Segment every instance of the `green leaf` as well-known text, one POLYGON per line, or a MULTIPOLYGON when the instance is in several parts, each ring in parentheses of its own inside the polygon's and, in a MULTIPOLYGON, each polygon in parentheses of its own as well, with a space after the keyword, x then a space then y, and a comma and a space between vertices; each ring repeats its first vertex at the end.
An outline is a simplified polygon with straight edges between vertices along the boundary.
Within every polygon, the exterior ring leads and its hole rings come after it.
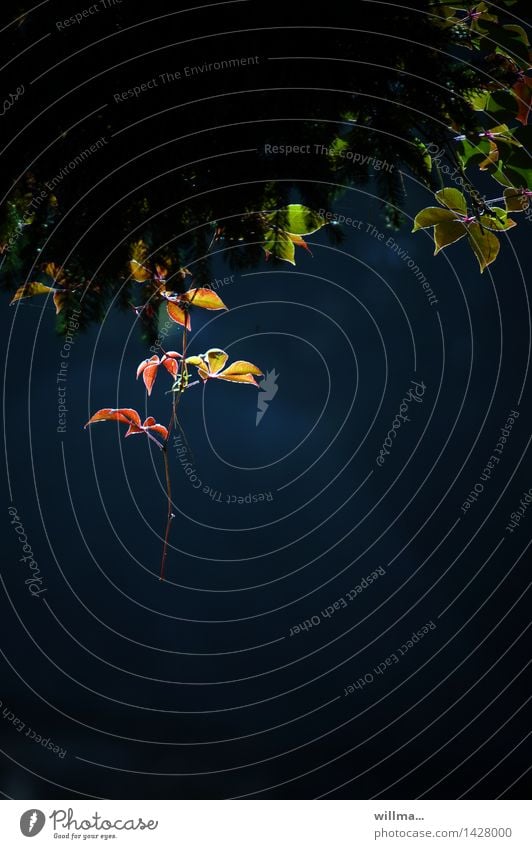
POLYGON ((479 162, 486 157, 490 148, 488 140, 483 138, 474 143, 467 139, 460 141, 457 145, 456 152, 463 166, 465 167, 469 164, 473 164, 478 161, 479 162))
POLYGON ((488 40, 491 45, 491 51, 495 48, 495 52, 500 54, 507 55, 519 66, 525 70, 529 67, 528 47, 526 35, 520 27, 517 27, 517 33, 512 26, 504 25, 502 28, 500 25, 486 22, 485 28, 492 37, 488 40), (525 37, 523 41, 522 33, 525 37))
POLYGON ((465 225, 460 222, 451 221, 441 224, 437 224, 434 228, 434 234, 435 254, 447 246, 457 241, 467 234, 467 229, 465 225))
POLYGON ((440 203, 447 208, 464 215, 467 215, 467 204, 463 193, 456 189, 452 188, 445 188, 435 193, 435 196, 440 203))
POLYGON ((271 255, 278 259, 283 260, 295 265, 295 245, 285 231, 272 228, 265 235, 264 249, 267 256, 271 255))
MULTIPOLYGON (((505 153, 504 162, 501 166, 506 181, 505 185, 521 188, 532 188, 532 159, 530 155, 532 148, 532 125, 518 127, 514 132, 514 138, 523 146, 518 148, 514 147, 509 148, 505 153)), ((501 183, 504 181, 495 177, 501 183)))
POLYGON ((495 117, 500 121, 512 121, 515 117, 515 99, 512 93, 506 90, 501 89, 493 92, 479 91, 472 92, 467 95, 467 99, 471 104, 475 111, 484 111, 495 117))
POLYGON ((499 240, 493 233, 486 229, 482 229, 478 223, 473 223, 468 229, 468 240, 478 260, 481 273, 496 259, 500 248, 500 244, 499 240))
POLYGON ((424 165, 428 173, 430 173, 432 169, 432 158, 428 150, 428 148, 421 140, 416 138, 414 142, 415 145, 421 153, 424 165))
POLYGON ((336 136, 330 147, 330 160, 336 165, 341 158, 341 152, 349 148, 349 144, 346 140, 336 136))
POLYGON ((412 232, 441 223, 449 221, 454 221, 456 218, 456 214, 449 209, 443 209, 439 207, 427 207, 419 212, 414 219, 414 226, 412 232))
POLYGON ((320 229, 328 222, 317 213, 305 206, 300 204, 290 204, 287 207, 280 209, 274 213, 267 215, 269 221, 281 229, 297 235, 309 235, 320 229))
POLYGON ((508 218, 507 211, 499 207, 492 207, 493 217, 486 214, 482 215, 481 221, 481 225, 489 230, 502 231, 510 229, 516 225, 516 222, 508 218))

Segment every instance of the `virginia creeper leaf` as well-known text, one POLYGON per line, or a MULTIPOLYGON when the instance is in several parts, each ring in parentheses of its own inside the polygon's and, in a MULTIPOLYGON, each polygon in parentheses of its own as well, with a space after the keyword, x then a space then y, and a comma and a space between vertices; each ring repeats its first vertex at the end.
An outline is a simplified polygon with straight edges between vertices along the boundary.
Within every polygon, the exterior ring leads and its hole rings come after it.
POLYGON ((493 233, 486 229, 482 229, 478 223, 473 223, 468 229, 468 238, 471 246, 479 262, 481 274, 496 258, 500 247, 499 239, 493 233))
POLYGON ((291 204, 266 216, 268 220, 279 228, 292 234, 301 235, 310 235, 320 229, 328 222, 316 212, 301 204, 291 204))
POLYGON ((195 289, 191 289, 184 293, 181 298, 189 302, 194 306, 210 310, 219 310, 228 309, 216 292, 209 288, 197 288, 195 289))
POLYGON ((210 349, 205 353, 205 357, 208 367, 209 374, 215 374, 223 368, 228 359, 228 354, 224 351, 220 349, 210 349))
POLYGON ((441 223, 456 220, 456 214, 449 209, 445 209, 438 207, 427 207, 419 212, 414 219, 414 226, 412 232, 441 223))
POLYGON ((482 226, 489 229, 489 230, 502 231, 510 229, 516 225, 516 222, 508 218, 506 210, 499 207, 492 207, 493 216, 486 214, 482 215, 481 222, 482 226))
POLYGON ((445 188, 438 191, 435 195, 438 201, 445 207, 461 214, 466 215, 467 213, 467 204, 463 193, 456 189, 452 188, 445 188))
POLYGON ((58 291, 54 288, 38 282, 25 284, 16 291, 10 303, 13 304, 20 300, 36 296, 37 295, 45 294, 58 291))
POLYGON ((506 210, 510 212, 521 212, 528 208, 529 204, 529 199, 523 192, 518 189, 512 188, 506 188, 503 193, 505 200, 506 210))
POLYGON ((114 420, 140 427, 141 421, 139 414, 134 409, 126 408, 121 408, 117 409, 111 408, 103 408, 94 414, 89 420, 85 426, 86 427, 91 424, 102 421, 110 421, 114 420))
POLYGON ((455 221, 450 221, 441 224, 437 224, 434 228, 434 237, 435 249, 434 253, 436 254, 445 247, 457 241, 467 234, 467 229, 463 223, 455 221))
POLYGON ((167 308, 168 315, 171 320, 183 326, 189 331, 191 328, 189 311, 182 308, 177 301, 168 301, 167 308))

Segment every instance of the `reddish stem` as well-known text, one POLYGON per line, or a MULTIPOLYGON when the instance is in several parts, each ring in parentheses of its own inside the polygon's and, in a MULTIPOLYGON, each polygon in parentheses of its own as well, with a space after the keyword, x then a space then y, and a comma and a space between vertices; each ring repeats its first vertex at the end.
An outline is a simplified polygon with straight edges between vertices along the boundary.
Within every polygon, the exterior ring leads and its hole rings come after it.
POLYGON ((186 362, 185 364, 187 340, 187 331, 185 326, 183 330, 182 355, 181 366, 181 380, 179 391, 173 393, 172 409, 172 413, 168 428, 168 435, 162 447, 165 469, 167 501, 167 516, 163 548, 160 571, 160 581, 165 581, 165 569, 171 524, 174 517, 172 510, 172 505, 171 482, 168 455, 168 445, 172 429, 176 419, 176 413, 178 404, 185 387, 186 362))
POLYGON ((171 483, 168 456, 168 442, 166 442, 162 449, 163 453, 165 469, 167 496, 167 517, 164 541, 161 563, 160 576, 160 581, 164 581, 165 577, 165 568, 168 546, 170 530, 171 525, 174 515, 172 512, 172 504, 171 483))

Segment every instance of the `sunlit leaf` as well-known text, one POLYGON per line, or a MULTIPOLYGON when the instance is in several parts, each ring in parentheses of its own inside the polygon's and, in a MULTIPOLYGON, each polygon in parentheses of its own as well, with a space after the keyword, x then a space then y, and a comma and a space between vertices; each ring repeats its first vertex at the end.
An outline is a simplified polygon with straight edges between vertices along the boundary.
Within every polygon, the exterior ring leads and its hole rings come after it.
POLYGON ((309 235, 324 227, 327 221, 316 212, 301 204, 291 204, 286 207, 280 209, 273 213, 266 215, 267 219, 281 229, 292 234, 301 235, 309 235))
POLYGON ((463 139, 458 142, 456 152, 463 166, 465 167, 469 164, 484 159, 490 148, 488 139, 484 138, 480 138, 474 143, 468 139, 463 139))
POLYGON ((208 366, 208 370, 210 374, 214 374, 223 369, 228 359, 228 354, 224 351, 220 349, 213 349, 208 350, 204 355, 208 366))
POLYGON ((142 374, 144 383, 149 396, 150 395, 157 375, 157 371, 160 364, 159 356, 153 355, 152 357, 141 362, 137 369, 137 379, 142 374))
POLYGON ((499 150, 496 143, 490 140, 489 147, 489 152, 486 158, 479 163, 480 170, 487 170, 489 166, 495 165, 499 158, 499 150))
POLYGON ((44 273, 51 277, 54 281, 60 285, 66 284, 66 276, 63 268, 52 261, 44 264, 43 269, 44 273))
POLYGON ((148 245, 141 239, 131 245, 130 256, 130 266, 131 276, 138 282, 144 282, 153 277, 153 273, 147 261, 148 251, 148 245))
POLYGON ((168 430, 164 425, 158 424, 154 418, 151 416, 144 421, 143 425, 131 425, 125 435, 127 437, 132 435, 145 433, 147 431, 153 431, 162 436, 164 441, 166 441, 168 437, 168 430))
POLYGON ((67 302, 68 298, 68 293, 63 291, 56 291, 53 296, 53 300, 55 308, 56 314, 59 314, 65 306, 67 302))
POLYGON ((85 427, 96 422, 116 420, 134 426, 140 427, 141 423, 141 420, 138 412, 133 409, 127 408, 121 408, 117 409, 111 408, 103 408, 97 412, 90 418, 85 427))
POLYGON ((510 229, 516 225, 516 222, 508 218, 506 210, 499 207, 492 207, 491 210, 494 214, 493 216, 486 214, 482 215, 481 222, 482 226, 494 231, 502 231, 510 229))
POLYGON ((296 246, 301 247, 306 250, 313 256, 308 245, 302 237, 296 234, 286 232, 288 237, 296 246))
POLYGON ((221 379, 231 382, 244 383, 258 385, 253 376, 254 375, 262 375, 261 370, 253 364, 247 361, 238 360, 222 371, 227 361, 228 357, 226 352, 220 349, 211 349, 201 356, 194 356, 187 358, 186 362, 197 366, 199 376, 204 382, 210 379, 221 379))
POLYGON ((467 215, 467 204, 463 193, 456 189, 452 188, 445 188, 435 193, 437 199, 441 204, 449 209, 459 213, 463 215, 467 215))
POLYGON ((259 368, 253 364, 247 361, 237 360, 231 364, 228 368, 223 371, 222 375, 241 375, 250 374, 260 376, 264 373, 259 368))
POLYGON ((130 260, 130 267, 131 275, 135 281, 140 282, 144 282, 152 277, 152 273, 147 267, 140 263, 136 260, 130 260))
POLYGON ((232 382, 245 383, 250 384, 259 385, 251 374, 233 374, 233 375, 222 372, 215 376, 220 379, 232 382))
POLYGON ((271 255, 278 259, 283 260, 295 265, 295 245, 289 237, 286 232, 275 229, 271 229, 266 232, 265 236, 264 249, 267 257, 271 255))
POLYGON ((449 222, 438 224, 434 227, 434 237, 435 249, 434 253, 436 254, 445 247, 457 241, 467 234, 467 229, 463 223, 454 221, 449 221, 449 222))
POLYGON ((204 360, 199 356, 194 355, 186 358, 185 362, 188 364, 194 365, 200 367, 204 367, 205 365, 204 360))
POLYGON ((456 213, 448 209, 444 209, 440 207, 427 207, 419 212, 414 219, 414 226, 412 232, 441 223, 456 220, 456 213))
MULTIPOLYGON (((112 409, 114 408, 105 408, 100 410, 92 416, 85 426, 102 421, 118 421, 129 425, 125 435, 127 437, 136 434, 146 433, 149 431, 154 431, 160 435, 166 441, 168 437, 168 431, 166 427, 157 423, 153 417, 148 417, 142 425, 138 411, 128 408, 112 409)), ((151 436, 160 448, 164 446, 151 436)))
POLYGON ((38 282, 32 282, 34 283, 23 284, 15 293, 10 303, 13 304, 20 300, 33 297, 39 295, 58 291, 54 288, 38 282))
POLYGON ((175 380, 177 373, 178 369, 178 365, 177 358, 181 356, 175 352, 168 352, 167 355, 164 355, 161 361, 161 363, 172 376, 175 380))
POLYGON ((499 239, 490 231, 486 229, 482 229, 478 223, 473 223, 468 229, 468 238, 471 246, 479 262, 481 272, 496 259, 499 251, 500 245, 499 239))
POLYGON ((188 310, 181 307, 177 301, 168 301, 167 308, 168 315, 171 320, 183 326, 188 330, 191 328, 190 317, 188 310))
POLYGON ((209 288, 197 288, 195 289, 190 289, 181 296, 181 299, 190 302, 193 306, 211 310, 219 310, 228 309, 216 292, 209 288))

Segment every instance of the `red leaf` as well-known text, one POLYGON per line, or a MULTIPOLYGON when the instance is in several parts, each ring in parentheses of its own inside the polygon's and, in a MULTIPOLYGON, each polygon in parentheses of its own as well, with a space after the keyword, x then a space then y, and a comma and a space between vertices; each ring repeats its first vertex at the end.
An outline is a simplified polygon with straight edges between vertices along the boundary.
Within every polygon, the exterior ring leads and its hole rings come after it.
POLYGON ((517 98, 519 106, 516 117, 523 125, 527 125, 529 114, 532 108, 532 78, 524 76, 513 87, 513 91, 517 98))
POLYGON ((90 424, 102 421, 110 421, 115 420, 137 427, 141 426, 141 420, 139 414, 135 410, 128 408, 122 408, 118 409, 110 408, 103 408, 93 415, 89 420, 85 426, 86 427, 90 424))
POLYGON ((138 367, 137 372, 137 379, 142 374, 145 385, 149 396, 150 395, 157 375, 157 371, 160 364, 159 356, 153 355, 152 357, 141 362, 138 367))
POLYGON ((175 379, 177 375, 178 367, 177 360, 168 355, 163 357, 161 363, 172 376, 175 379))

